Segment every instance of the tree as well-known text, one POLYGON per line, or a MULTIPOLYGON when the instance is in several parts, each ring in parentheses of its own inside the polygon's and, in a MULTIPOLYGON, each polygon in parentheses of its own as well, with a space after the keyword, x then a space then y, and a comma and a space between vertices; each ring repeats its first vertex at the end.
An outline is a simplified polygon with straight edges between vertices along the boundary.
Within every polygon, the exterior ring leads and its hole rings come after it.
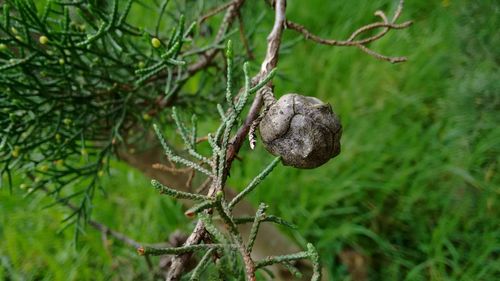
POLYGON ((136 248, 141 256, 175 254, 166 280, 178 280, 186 270, 186 264, 196 250, 205 252, 190 275, 192 280, 197 280, 207 264, 213 261, 227 275, 245 275, 248 280, 255 280, 256 270, 275 264, 283 264, 294 274, 300 274, 291 262, 303 259, 312 260, 314 281, 321 277, 318 254, 311 243, 306 251, 256 260, 251 253, 261 223, 268 222, 290 225, 279 218, 265 213, 266 205, 261 203, 254 216, 240 217, 232 209, 266 177, 281 160, 287 165, 302 168, 315 168, 339 153, 340 123, 330 107, 306 97, 292 96, 291 101, 274 99, 273 84, 284 29, 291 29, 320 44, 335 46, 353 46, 378 59, 395 63, 406 61, 405 57, 388 57, 369 49, 368 44, 381 38, 391 29, 407 28, 412 22, 397 23, 404 5, 400 0, 392 19, 379 10, 374 14, 382 20, 357 29, 346 41, 320 38, 301 25, 285 18, 286 0, 268 1, 266 6, 241 0, 231 0, 217 7, 217 1, 177 1, 175 6, 167 0, 159 4, 154 26, 144 27, 129 16, 142 5, 157 5, 151 1, 47 1, 43 4, 22 0, 12 0, 2 4, 0 56, 2 60, 0 83, 0 121, 2 133, 0 146, 1 178, 12 189, 12 174, 25 175, 30 192, 41 191, 54 198, 56 203, 66 205, 74 211, 65 221, 70 226, 74 225, 77 235, 84 225, 88 224, 136 248), (155 164, 157 172, 167 172, 168 180, 153 180, 152 185, 159 191, 175 198, 191 200, 195 202, 185 215, 198 217, 198 222, 183 246, 164 248, 146 246, 91 219, 92 199, 112 159, 123 160, 137 167, 150 170, 150 160, 142 151, 157 154, 158 147, 149 145, 151 124, 155 124, 154 130, 171 165, 155 164), (225 184, 233 162, 248 136, 252 149, 256 141, 255 133, 260 126, 264 144, 277 157, 239 193, 231 199, 225 184), (267 51, 258 71, 245 64, 242 69, 235 66, 253 57, 252 43, 262 41, 248 25, 261 21, 251 16, 251 10, 274 9, 274 24, 267 38, 267 51), (302 160, 289 152, 297 144, 292 136, 287 137, 279 130, 294 128, 310 136, 312 155, 327 155, 327 158, 302 160), (216 130, 198 138, 197 119, 198 115, 221 120, 216 130), (194 177, 207 177, 197 192, 179 190, 175 173, 188 174, 186 186, 190 187, 194 177), (173 123, 185 146, 175 148, 163 136, 164 131, 172 130, 173 123), (238 20, 241 52, 235 52, 230 39, 233 35, 232 27, 238 20), (326 126, 324 135, 316 133, 321 130, 309 125, 307 117, 326 126), (247 241, 237 225, 252 223, 247 241), (184 89, 196 80, 199 84, 195 94, 188 94, 184 89), (303 123, 291 123, 295 115, 305 116, 303 123), (236 92, 235 84, 242 77, 244 81, 242 89, 236 92), (283 109, 287 117, 282 120, 273 115, 283 109), (190 126, 185 125, 184 115, 192 113, 190 126), (173 27, 169 34, 160 32, 168 26, 173 27), (243 114, 247 103, 251 103, 245 118, 243 114), (286 111, 291 105, 294 109, 287 115, 286 111), (328 147, 317 148, 325 142, 328 147), (222 220, 222 227, 215 224, 222 220), (282 139, 276 144, 276 136, 282 139))

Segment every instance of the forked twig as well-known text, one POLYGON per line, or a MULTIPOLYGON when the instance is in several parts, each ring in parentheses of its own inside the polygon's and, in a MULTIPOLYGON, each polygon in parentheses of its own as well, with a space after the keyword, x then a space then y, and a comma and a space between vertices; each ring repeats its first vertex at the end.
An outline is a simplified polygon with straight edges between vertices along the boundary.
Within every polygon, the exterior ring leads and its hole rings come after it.
POLYGON ((302 34, 307 39, 323 45, 336 46, 354 46, 358 48, 362 51, 378 59, 395 63, 407 61, 407 57, 396 57, 386 56, 379 53, 368 48, 366 44, 373 42, 381 38, 392 29, 403 29, 411 26, 412 21, 406 21, 398 25, 396 21, 400 16, 402 12, 404 4, 404 0, 401 0, 390 22, 384 12, 376 10, 375 15, 381 18, 382 22, 371 23, 358 29, 351 34, 347 40, 325 39, 314 34, 305 27, 304 26, 289 20, 286 21, 286 27, 302 34), (379 28, 383 28, 379 33, 364 39, 354 40, 360 35, 379 28))

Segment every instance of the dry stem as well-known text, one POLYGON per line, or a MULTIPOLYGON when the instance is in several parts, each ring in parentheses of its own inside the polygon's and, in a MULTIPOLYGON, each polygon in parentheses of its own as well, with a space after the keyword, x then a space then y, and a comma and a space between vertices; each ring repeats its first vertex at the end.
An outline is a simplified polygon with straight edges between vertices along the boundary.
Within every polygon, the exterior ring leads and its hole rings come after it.
POLYGON ((381 18, 384 22, 378 22, 366 25, 353 32, 350 37, 346 40, 325 39, 318 36, 309 31, 306 27, 297 23, 290 21, 286 21, 286 27, 301 33, 306 39, 325 45, 334 46, 354 46, 366 53, 378 59, 395 63, 407 61, 407 57, 395 57, 385 56, 366 47, 366 44, 373 42, 381 38, 391 29, 403 29, 408 27, 412 24, 412 20, 399 24, 394 23, 400 16, 402 12, 404 4, 404 0, 400 0, 398 7, 390 22, 384 12, 376 10, 375 15, 381 18), (384 29, 377 34, 364 39, 356 40, 354 39, 362 34, 378 28, 382 28, 384 29))

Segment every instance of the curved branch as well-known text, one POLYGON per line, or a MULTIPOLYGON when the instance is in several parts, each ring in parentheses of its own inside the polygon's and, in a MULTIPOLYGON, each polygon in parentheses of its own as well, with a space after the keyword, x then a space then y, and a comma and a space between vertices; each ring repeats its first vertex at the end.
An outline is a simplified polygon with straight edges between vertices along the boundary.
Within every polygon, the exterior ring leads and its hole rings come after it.
POLYGON ((367 44, 375 41, 381 38, 392 29, 403 29, 412 25, 413 21, 407 21, 397 25, 395 22, 400 16, 402 12, 404 4, 404 0, 400 0, 398 7, 391 21, 389 22, 386 15, 381 11, 376 11, 375 15, 381 18, 384 22, 376 22, 363 26, 352 33, 347 40, 326 39, 314 34, 301 24, 286 20, 286 27, 301 33, 307 40, 310 40, 320 44, 332 46, 353 46, 357 47, 364 52, 378 59, 388 61, 392 63, 396 63, 406 61, 407 57, 391 57, 382 55, 372 50, 365 46, 367 44), (383 30, 376 34, 367 38, 358 40, 353 40, 358 36, 369 31, 374 30, 379 28, 383 28, 383 30))

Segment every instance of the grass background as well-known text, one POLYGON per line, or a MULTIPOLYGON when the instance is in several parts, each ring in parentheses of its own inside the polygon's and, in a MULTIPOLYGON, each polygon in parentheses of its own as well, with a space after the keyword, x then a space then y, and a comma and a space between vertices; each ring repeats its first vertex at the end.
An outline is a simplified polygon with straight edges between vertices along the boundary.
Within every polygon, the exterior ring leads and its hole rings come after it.
MULTIPOLYGON (((270 204, 269 212, 286 218, 299 226, 298 232, 286 232, 300 244, 310 241, 316 245, 333 280, 352 280, 347 267, 340 262, 339 255, 350 249, 359 256, 370 280, 498 280, 500 276, 500 182, 498 174, 500 142, 500 32, 500 4, 495 0, 472 1, 407 1, 403 20, 412 19, 416 22, 410 30, 390 32, 387 37, 370 46, 386 54, 409 55, 409 62, 397 65, 379 61, 353 48, 329 47, 301 41, 287 49, 280 58, 280 73, 285 77, 277 82, 276 93, 297 92, 316 96, 331 103, 342 119, 344 130, 341 156, 314 171, 279 167, 250 198, 253 203, 264 202, 270 204)), ((13 194, 0 189, 0 280, 139 280, 148 278, 146 263, 129 249, 112 245, 104 251, 100 234, 89 228, 76 249, 72 243, 72 230, 59 232, 66 210, 59 207, 43 209, 51 200, 37 195, 26 198, 18 188, 13 194)), ((149 180, 128 167, 115 163, 110 176, 103 179, 108 195, 98 196, 93 214, 95 218, 142 241, 153 242, 164 240, 166 234, 178 228, 188 230, 191 226, 182 215, 182 206, 166 198, 159 198, 149 186, 149 180)), ((384 0, 327 1, 323 0, 296 1, 290 0, 287 16, 326 37, 344 38, 357 27, 370 21, 375 10, 394 10, 394 1, 384 0)), ((242 151, 243 163, 237 162, 228 183, 232 186, 243 186, 272 158, 259 146, 256 152, 242 151)), ((298 36, 287 30, 284 42, 291 42, 298 36)), ((257 47, 257 58, 262 57, 262 46, 257 47)), ((273 15, 269 13, 266 18, 270 23, 273 15)))

